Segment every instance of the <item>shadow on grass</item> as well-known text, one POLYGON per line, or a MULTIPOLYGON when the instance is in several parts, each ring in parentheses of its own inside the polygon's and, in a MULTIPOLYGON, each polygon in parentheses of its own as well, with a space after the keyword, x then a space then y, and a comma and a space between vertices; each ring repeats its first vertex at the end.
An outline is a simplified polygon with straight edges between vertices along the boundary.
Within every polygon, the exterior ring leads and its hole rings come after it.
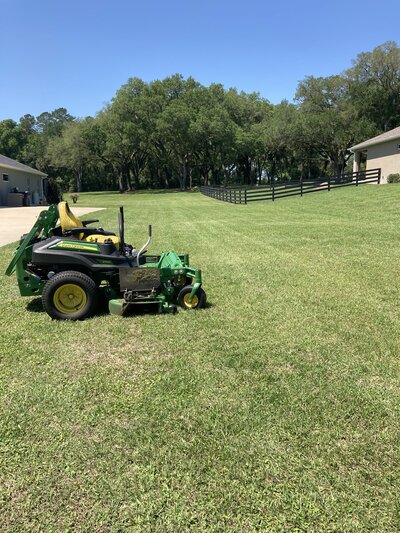
POLYGON ((40 297, 32 300, 27 303, 26 308, 28 311, 37 313, 38 312, 44 312, 43 306, 42 305, 42 301, 40 297))
MULTIPOLYGON (((190 312, 190 310, 186 310, 182 308, 178 305, 176 311, 168 313, 158 312, 158 304, 151 304, 147 305, 142 304, 130 307, 127 311, 123 316, 126 317, 132 316, 155 315, 176 314, 182 312, 190 312)), ((213 307, 212 303, 207 302, 204 309, 198 310, 201 312, 209 308, 213 307)))
MULTIPOLYGON (((183 190, 179 189, 148 189, 131 191, 127 191, 123 193, 119 193, 119 191, 97 191, 81 193, 83 197, 86 195, 94 196, 117 195, 122 197, 127 195, 154 194, 182 193, 193 193, 200 192, 195 188, 191 190, 187 189, 182 191, 183 190)), ((68 197, 68 193, 63 196, 68 197)))
POLYGON ((187 190, 175 189, 157 189, 153 190, 142 190, 132 191, 124 193, 123 194, 129 195, 136 194, 134 195, 141 194, 158 194, 179 193, 194 193, 199 192, 198 189, 187 190))
MULTIPOLYGON (((125 316, 140 316, 148 314, 152 315, 163 314, 158 312, 158 306, 149 304, 150 305, 141 305, 133 306, 125 316)), ((41 298, 35 298, 27 303, 26 308, 29 312, 36 313, 46 313, 43 307, 41 298)), ((104 316, 109 314, 107 302, 102 301, 97 310, 94 316, 104 316)), ((205 308, 206 310, 214 306, 211 302, 207 302, 205 308)), ((185 311, 178 306, 177 312, 185 311)))
MULTIPOLYGON (((42 299, 39 297, 28 302, 26 306, 27 311, 34 313, 45 313, 45 311, 42 304, 42 299)), ((108 307, 106 302, 101 301, 98 306, 97 311, 94 316, 103 316, 109 314, 108 307)))

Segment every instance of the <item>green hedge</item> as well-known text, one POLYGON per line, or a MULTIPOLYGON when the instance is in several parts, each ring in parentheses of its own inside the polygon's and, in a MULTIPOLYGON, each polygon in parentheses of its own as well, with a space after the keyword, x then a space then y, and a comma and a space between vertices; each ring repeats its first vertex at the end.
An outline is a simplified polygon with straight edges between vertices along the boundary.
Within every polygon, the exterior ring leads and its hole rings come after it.
POLYGON ((400 173, 391 173, 393 174, 389 174, 387 178, 387 183, 400 183, 400 173))

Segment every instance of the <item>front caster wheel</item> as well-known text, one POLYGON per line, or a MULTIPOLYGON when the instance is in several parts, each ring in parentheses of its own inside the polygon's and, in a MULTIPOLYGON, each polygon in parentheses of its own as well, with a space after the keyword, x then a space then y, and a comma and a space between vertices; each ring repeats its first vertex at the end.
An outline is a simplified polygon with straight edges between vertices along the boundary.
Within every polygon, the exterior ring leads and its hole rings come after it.
POLYGON ((184 309, 200 309, 205 307, 206 303, 206 293, 201 287, 197 289, 197 291, 190 303, 189 298, 193 288, 192 286, 186 286, 179 292, 178 299, 178 304, 184 309))
POLYGON ((87 275, 76 271, 65 271, 54 275, 45 285, 43 292, 42 299, 43 307, 50 317, 60 320, 82 320, 90 316, 95 312, 98 302, 98 288, 95 282, 87 275))

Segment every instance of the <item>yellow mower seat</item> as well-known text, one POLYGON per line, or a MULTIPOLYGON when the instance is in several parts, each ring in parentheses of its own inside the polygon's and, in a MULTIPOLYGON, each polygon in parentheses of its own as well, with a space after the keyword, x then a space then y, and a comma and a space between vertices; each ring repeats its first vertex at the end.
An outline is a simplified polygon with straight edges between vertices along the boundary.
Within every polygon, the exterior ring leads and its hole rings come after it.
MULTIPOLYGON (((67 202, 63 201, 58 204, 58 211, 62 232, 64 233, 74 229, 81 228, 85 227, 82 221, 72 213, 67 202)), ((119 244, 119 238, 114 234, 109 235, 101 233, 99 229, 99 233, 95 233, 96 229, 94 229, 94 233, 87 236, 85 236, 84 232, 76 234, 75 235, 78 239, 83 241, 90 242, 94 242, 103 243, 107 240, 111 240, 118 248, 119 244)))

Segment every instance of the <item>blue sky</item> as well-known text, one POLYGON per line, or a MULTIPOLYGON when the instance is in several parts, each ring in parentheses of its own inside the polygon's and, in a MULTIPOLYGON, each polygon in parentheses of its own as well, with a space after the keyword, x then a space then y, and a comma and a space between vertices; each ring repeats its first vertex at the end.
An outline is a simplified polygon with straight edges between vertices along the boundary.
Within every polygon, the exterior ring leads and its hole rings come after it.
POLYGON ((0 49, 0 119, 11 118, 17 120, 27 112, 35 115, 64 106, 75 116, 94 115, 128 78, 136 76, 148 81, 162 78, 176 72, 192 76, 202 83, 218 82, 247 91, 257 91, 274 103, 294 97, 297 83, 307 75, 324 76, 337 73, 348 67, 359 52, 369 50, 388 40, 400 41, 400 2, 392 0, 303 1, 219 0, 149 0, 141 2, 134 0, 0 0, 0 18, 3 22, 0 49))

